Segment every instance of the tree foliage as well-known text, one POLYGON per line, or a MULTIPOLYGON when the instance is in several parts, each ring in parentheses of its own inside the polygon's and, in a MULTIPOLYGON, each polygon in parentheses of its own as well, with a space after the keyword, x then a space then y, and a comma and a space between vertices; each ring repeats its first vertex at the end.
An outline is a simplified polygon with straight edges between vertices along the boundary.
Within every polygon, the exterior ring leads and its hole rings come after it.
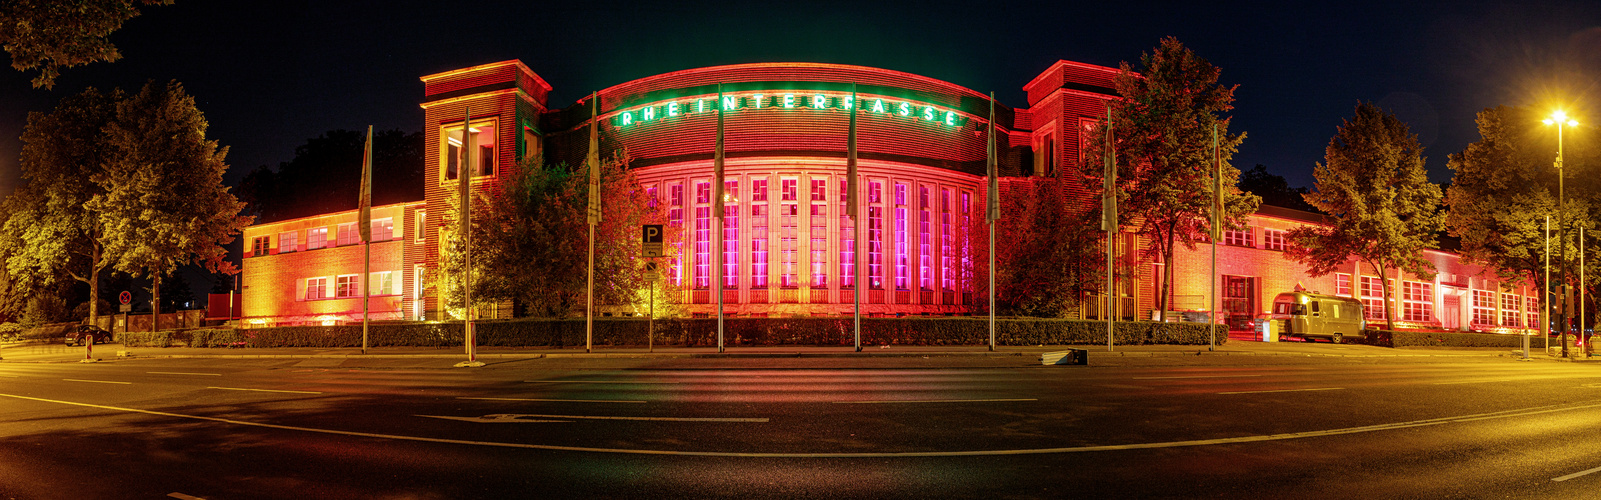
POLYGON ((1238 189, 1257 195, 1262 199, 1261 204, 1310 212, 1317 210, 1306 202, 1303 195, 1310 191, 1305 187, 1290 187, 1287 180, 1282 176, 1269 173, 1264 165, 1258 163, 1253 169, 1243 171, 1238 184, 1238 189))
MULTIPOLYGON (((239 198, 247 204, 245 212, 257 216, 259 222, 271 222, 355 209, 358 199, 350 194, 358 191, 366 137, 362 131, 332 130, 310 139, 295 150, 295 157, 273 169, 263 165, 250 172, 239 185, 239 198)), ((406 133, 399 130, 375 131, 373 141, 373 205, 381 205, 420 200, 424 198, 424 139, 421 132, 406 133)))
MULTIPOLYGON (((1217 84, 1221 70, 1195 54, 1172 37, 1163 39, 1153 51, 1141 55, 1141 73, 1135 73, 1125 61, 1114 81, 1120 99, 1111 102, 1113 145, 1117 166, 1121 221, 1140 221, 1139 233, 1150 245, 1145 254, 1159 257, 1161 262, 1171 262, 1177 245, 1192 249, 1208 234, 1213 201, 1214 151, 1212 145, 1214 126, 1217 133, 1217 161, 1221 163, 1224 209, 1224 227, 1241 227, 1244 218, 1256 211, 1261 198, 1236 188, 1241 173, 1229 163, 1246 134, 1229 134, 1230 119, 1220 115, 1232 109, 1234 87, 1217 84)), ((1082 174, 1094 182, 1101 180, 1106 143, 1105 134, 1093 134, 1086 148, 1082 174)), ((1169 310, 1174 266, 1164 266, 1167 275, 1162 281, 1159 309, 1169 310)))
MULTIPOLYGON (((1370 103, 1359 103, 1352 118, 1345 120, 1326 148, 1325 162, 1314 167, 1315 189, 1305 196, 1306 201, 1335 220, 1331 227, 1303 226, 1288 231, 1290 257, 1308 266, 1308 272, 1315 276, 1327 275, 1354 259, 1369 264, 1380 277, 1385 296, 1391 297, 1390 270, 1399 269, 1430 280, 1434 276, 1433 265, 1423 258, 1421 250, 1437 247, 1436 234, 1443 229, 1440 188, 1427 179, 1421 145, 1405 123, 1370 103)), ((1386 300, 1385 313, 1389 329, 1394 330, 1394 300, 1386 300)))
MULTIPOLYGON (((585 305, 588 258, 587 193, 587 169, 545 164, 538 156, 523 160, 506 181, 489 192, 480 194, 474 203, 471 230, 474 302, 515 300, 528 315, 560 318, 582 310, 585 305)), ((627 157, 620 153, 601 162, 603 221, 596 227, 595 298, 597 305, 642 304, 651 285, 643 279, 639 233, 641 224, 663 224, 666 216, 652 204, 632 172, 626 169, 627 157)), ((459 308, 462 298, 457 277, 462 270, 461 243, 454 235, 447 238, 447 254, 442 279, 429 281, 443 283, 445 300, 459 308)), ((446 228, 457 228, 456 201, 446 216, 446 228)), ((658 309, 670 307, 673 294, 663 293, 657 297, 658 309)), ((669 239, 676 237, 676 231, 667 231, 669 239)), ((664 247, 674 248, 670 240, 664 247)))
POLYGON ((20 71, 38 69, 39 73, 31 82, 35 88, 51 88, 61 69, 102 61, 111 62, 121 58, 120 52, 106 37, 121 28, 122 24, 140 13, 137 5, 171 5, 173 0, 31 0, 8 0, 0 3, 0 44, 11 56, 13 68, 20 71))
MULTIPOLYGON (((1008 183, 1008 191, 1003 199, 1003 212, 1007 215, 999 221, 996 229, 997 247, 996 298, 998 314, 1044 317, 1066 317, 1077 312, 1078 300, 1086 291, 1100 290, 1104 268, 1104 239, 1093 213, 1072 206, 1061 180, 1054 178, 1029 178, 1008 183)), ((973 241, 982 241, 989 236, 984 234, 973 241)))

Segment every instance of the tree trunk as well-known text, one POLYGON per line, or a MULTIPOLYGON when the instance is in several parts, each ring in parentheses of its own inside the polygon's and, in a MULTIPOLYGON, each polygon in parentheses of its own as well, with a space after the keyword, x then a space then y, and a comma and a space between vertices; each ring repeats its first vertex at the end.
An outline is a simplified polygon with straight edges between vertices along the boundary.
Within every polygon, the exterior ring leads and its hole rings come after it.
POLYGON ((1168 318, 1166 312, 1172 309, 1174 266, 1173 258, 1174 250, 1174 230, 1170 225, 1161 237, 1164 241, 1162 251, 1164 265, 1163 272, 1163 283, 1160 300, 1161 307, 1160 322, 1167 322, 1168 318))
POLYGON ((98 277, 100 254, 99 244, 95 244, 91 257, 91 265, 89 281, 90 289, 89 310, 89 320, 92 325, 98 326, 98 319, 99 283, 98 277))
POLYGON ((1385 273, 1386 268, 1380 268, 1376 262, 1370 261, 1370 266, 1374 268, 1379 277, 1381 288, 1381 293, 1386 322, 1386 329, 1393 332, 1395 329, 1393 317, 1393 301, 1392 301, 1390 285, 1385 273))
POLYGON ((154 279, 152 307, 152 319, 151 332, 154 333, 159 330, 158 326, 160 313, 160 297, 159 292, 161 277, 159 272, 157 272, 154 279))

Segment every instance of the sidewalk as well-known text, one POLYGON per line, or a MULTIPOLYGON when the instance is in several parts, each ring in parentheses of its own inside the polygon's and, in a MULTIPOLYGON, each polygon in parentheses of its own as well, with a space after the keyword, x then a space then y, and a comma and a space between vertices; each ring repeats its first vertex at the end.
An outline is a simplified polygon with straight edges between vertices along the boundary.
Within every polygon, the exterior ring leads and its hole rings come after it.
MULTIPOLYGON (((1085 350, 1092 365, 1096 359, 1169 357, 1268 356, 1365 358, 1432 357, 1521 357, 1521 352, 1502 348, 1387 348, 1364 345, 1290 342, 1270 343, 1233 340, 1211 351, 1205 346, 1149 345, 1115 346, 1110 350, 1104 345, 1042 346, 999 346, 992 352, 985 346, 866 346, 858 353, 851 347, 780 346, 776 347, 727 347, 722 354, 713 347, 657 347, 652 352, 643 347, 596 347, 591 353, 579 348, 530 348, 478 347, 477 357, 490 360, 543 359, 715 358, 720 359, 758 358, 845 358, 954 357, 1020 358, 1037 361, 1042 353, 1072 349, 1085 350)), ((362 354, 360 348, 252 348, 124 347, 119 344, 94 345, 93 357, 105 361, 120 359, 178 359, 193 358, 218 359, 465 359, 463 347, 375 347, 362 354)), ((85 348, 53 343, 0 346, 0 363, 67 363, 85 360, 85 348)), ((1557 360, 1536 349, 1530 353, 1534 359, 1557 360)))

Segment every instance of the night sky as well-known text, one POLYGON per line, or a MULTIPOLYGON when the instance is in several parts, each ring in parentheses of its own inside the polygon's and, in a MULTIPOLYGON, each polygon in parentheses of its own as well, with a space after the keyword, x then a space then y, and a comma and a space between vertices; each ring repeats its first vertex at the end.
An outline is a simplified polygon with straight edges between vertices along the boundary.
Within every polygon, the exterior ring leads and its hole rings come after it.
POLYGON ((287 161, 305 140, 330 129, 422 129, 421 75, 518 58, 555 87, 550 104, 561 109, 589 91, 664 72, 722 64, 786 61, 842 63, 886 68, 932 77, 996 95, 1005 105, 1026 106, 1022 86, 1059 58, 1113 67, 1137 58, 1170 34, 1222 69, 1222 82, 1237 85, 1234 129, 1249 133, 1233 164, 1243 169, 1259 163, 1288 178, 1292 186, 1311 185, 1311 171, 1336 128, 1360 100, 1374 101, 1408 122, 1424 144, 1433 180, 1449 181, 1445 158, 1477 139, 1473 114, 1495 104, 1563 106, 1589 125, 1601 121, 1601 2, 1321 2, 1304 6, 1283 2, 1218 7, 1209 2, 1144 3, 1140 2, 1007 2, 1001 7, 978 7, 979 3, 926 1, 884 7, 855 2, 747 5, 735 2, 608 3, 484 2, 230 2, 179 0, 175 6, 148 7, 110 38, 123 52, 123 60, 65 69, 53 91, 30 88, 31 74, 0 68, 0 193, 9 193, 17 182, 18 139, 29 111, 49 111, 62 98, 90 86, 136 89, 148 79, 182 81, 210 122, 209 137, 229 147, 230 183, 257 166, 287 161))

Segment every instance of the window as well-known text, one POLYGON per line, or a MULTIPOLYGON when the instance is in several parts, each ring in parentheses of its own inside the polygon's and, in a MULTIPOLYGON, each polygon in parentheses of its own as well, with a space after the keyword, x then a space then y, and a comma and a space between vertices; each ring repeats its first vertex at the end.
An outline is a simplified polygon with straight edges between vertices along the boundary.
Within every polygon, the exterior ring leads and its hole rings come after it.
POLYGON ((370 294, 374 296, 383 295, 397 295, 400 293, 396 278, 398 272, 386 271, 384 272, 376 272, 370 274, 368 283, 370 294))
POLYGON ((327 234, 328 230, 325 226, 308 230, 307 250, 311 250, 325 248, 327 245, 327 234))
POLYGON ((821 202, 822 201, 826 201, 826 180, 822 179, 811 179, 811 201, 821 202))
POLYGON ((251 254, 256 257, 268 255, 269 247, 269 237, 267 236, 253 238, 251 254))
POLYGON ((337 239, 336 246, 344 246, 353 245, 360 242, 360 236, 357 230, 357 223, 342 223, 337 226, 336 237, 337 239))
POLYGON ((932 257, 931 252, 932 246, 931 231, 931 215, 929 203, 929 188, 921 187, 919 191, 919 257, 919 273, 918 277, 920 290, 933 291, 933 286, 931 265, 932 257))
MULTIPOLYGON (((960 192, 959 205, 959 209, 961 216, 961 228, 964 230, 971 228, 971 201, 972 193, 967 191, 960 192)), ((961 245, 961 266, 962 272, 971 272, 972 266, 972 254, 970 246, 970 240, 964 236, 961 245)), ((972 287, 971 280, 964 280, 961 284, 962 292, 972 292, 972 287)))
MULTIPOLYGON (((730 202, 724 205, 722 262, 723 270, 723 288, 728 289, 737 289, 739 285, 738 279, 739 275, 739 205, 735 202, 730 202)), ((737 181, 727 181, 725 185, 725 194, 732 200, 737 200, 737 181)))
MULTIPOLYGON (((827 216, 826 203, 813 203, 810 207, 810 228, 809 232, 810 240, 809 249, 810 253, 811 287, 827 287, 827 216)), ((813 181, 813 197, 817 200, 821 189, 818 184, 820 181, 813 181)))
POLYGON ((315 300, 327 298, 327 277, 318 277, 305 280, 305 292, 304 296, 305 300, 315 300))
POLYGON ((279 253, 292 252, 296 251, 298 243, 297 232, 284 232, 279 234, 279 253))
POLYGON ((1525 306, 1524 310, 1526 311, 1527 326, 1533 328, 1540 328, 1541 323, 1540 316, 1540 305, 1539 298, 1535 297, 1528 297, 1525 301, 1525 306))
POLYGON ((1232 230, 1224 231, 1223 243, 1226 245, 1246 247, 1254 247, 1254 232, 1250 227, 1244 230, 1238 231, 1232 230))
POLYGON ((855 288, 855 266, 856 250, 855 245, 856 239, 854 222, 848 214, 849 209, 848 200, 848 181, 842 180, 839 184, 841 197, 840 204, 840 220, 839 224, 840 238, 840 287, 847 288, 855 288))
POLYGON ((940 212, 941 222, 941 277, 942 289, 947 292, 954 292, 954 281, 955 275, 953 266, 954 262, 955 249, 953 244, 952 217, 950 208, 951 200, 951 189, 941 190, 940 212))
POLYGON ((1364 305, 1364 319, 1381 320, 1385 318, 1385 300, 1383 284, 1378 277, 1361 276, 1361 300, 1364 305))
POLYGON ((870 289, 879 290, 883 289, 883 269, 882 265, 883 249, 883 207, 879 206, 868 206, 867 251, 867 258, 868 284, 870 289))
POLYGON ((1335 294, 1340 296, 1353 297, 1352 292, 1351 274, 1337 274, 1335 276, 1335 294))
MULTIPOLYGON (((785 203, 780 206, 780 286, 784 288, 794 288, 799 286, 797 273, 798 229, 798 205, 793 203, 785 203)), ((784 180, 785 186, 793 186, 792 180, 784 180)))
POLYGON ((765 202, 769 200, 768 185, 768 179, 752 179, 752 183, 751 202, 765 202))
POLYGON ((1488 290, 1473 290, 1473 315, 1472 324, 1479 325, 1493 326, 1496 324, 1495 309, 1495 292, 1488 290))
POLYGON ((343 298, 360 296, 359 279, 359 275, 341 275, 336 277, 336 297, 343 298))
POLYGON ((781 179, 781 201, 798 201, 798 179, 781 179))
POLYGON ((424 278, 425 268, 423 264, 415 264, 413 275, 413 312, 414 320, 421 321, 426 320, 426 303, 423 296, 423 291, 425 287, 424 278))
POLYGON ((895 262, 894 266, 895 276, 895 289, 900 290, 907 290, 909 286, 909 256, 907 234, 907 209, 903 206, 899 206, 894 209, 894 242, 895 262))
POLYGON ((1502 293, 1502 299, 1501 322, 1502 326, 1517 327, 1522 327, 1522 316, 1519 305, 1521 298, 1514 294, 1502 293))
POLYGON ((1406 321, 1434 321, 1433 311, 1434 299, 1432 288, 1432 283, 1414 282, 1403 281, 1402 293, 1403 305, 1402 319, 1406 321))
POLYGON ((370 221, 370 227, 371 241, 377 242, 390 241, 393 237, 393 218, 384 218, 382 219, 375 219, 370 221))
POLYGON ((659 200, 658 189, 654 184, 646 188, 647 207, 653 209, 657 208, 660 205, 659 200))
MULTIPOLYGON (((769 288, 769 254, 770 244, 768 236, 769 216, 767 203, 752 203, 750 220, 751 234, 752 278, 751 287, 756 288, 769 288)), ((765 196, 759 195, 760 191, 753 191, 753 198, 759 196, 765 200, 765 196)), ((765 181, 757 181, 752 184, 758 183, 765 184, 765 181)))
MULTIPOLYGON (((680 184, 673 184, 668 187, 669 198, 668 225, 680 231, 684 223, 683 201, 684 195, 684 186, 680 184)), ((682 242, 674 241, 674 256, 668 268, 669 280, 675 286, 682 286, 682 261, 678 256, 682 256, 682 242)))
MULTIPOLYGON (((474 149, 472 156, 473 167, 469 171, 473 177, 494 176, 496 169, 496 121, 492 119, 474 120, 471 133, 471 141, 474 149)), ((443 142, 442 160, 444 180, 457 180, 458 168, 462 158, 462 126, 458 124, 451 127, 447 126, 441 135, 443 142)))
POLYGON ((1283 251, 1286 249, 1285 231, 1269 229, 1263 229, 1263 248, 1268 250, 1283 251))
POLYGON ((710 182, 698 182, 696 185, 696 204, 708 204, 711 200, 710 182))
POLYGON ((1056 175, 1057 162, 1056 155, 1056 141, 1054 130, 1048 130, 1038 136, 1038 140, 1036 154, 1036 173, 1041 176, 1052 177, 1056 175))
MULTIPOLYGON (((700 206, 695 208, 695 224, 693 286, 697 289, 709 289, 710 283, 711 230, 710 206, 700 206)), ((709 191, 709 183, 700 183, 700 186, 706 186, 706 190, 709 191)), ((698 186, 697 191, 701 191, 698 186)))
POLYGON ((426 210, 420 210, 415 211, 414 237, 416 243, 421 243, 425 241, 425 233, 424 229, 426 226, 426 210))

